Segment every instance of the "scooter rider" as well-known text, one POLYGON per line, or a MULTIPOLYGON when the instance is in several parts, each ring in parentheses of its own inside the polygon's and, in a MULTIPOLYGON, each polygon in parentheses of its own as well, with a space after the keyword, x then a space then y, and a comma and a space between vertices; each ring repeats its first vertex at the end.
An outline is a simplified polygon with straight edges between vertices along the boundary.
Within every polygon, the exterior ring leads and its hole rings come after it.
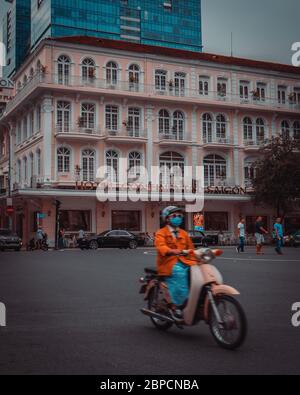
POLYGON ((185 256, 181 255, 183 250, 194 250, 194 246, 192 241, 187 232, 180 228, 184 219, 184 213, 181 208, 174 206, 168 206, 162 212, 162 219, 166 225, 156 233, 155 244, 158 253, 157 258, 157 264, 158 274, 165 277, 164 282, 167 284, 172 304, 172 309, 176 318, 182 318, 182 309, 186 300, 188 299, 189 291, 189 267, 195 264, 196 259, 191 256, 185 256))

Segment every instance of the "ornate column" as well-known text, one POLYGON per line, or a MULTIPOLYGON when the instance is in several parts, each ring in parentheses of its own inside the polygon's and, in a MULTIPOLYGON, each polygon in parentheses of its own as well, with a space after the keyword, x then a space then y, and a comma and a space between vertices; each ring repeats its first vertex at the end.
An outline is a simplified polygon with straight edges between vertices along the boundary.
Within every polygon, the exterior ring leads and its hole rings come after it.
POLYGON ((14 188, 13 188, 15 181, 16 183, 15 171, 16 167, 15 158, 15 154, 16 134, 16 123, 14 122, 10 122, 9 125, 9 161, 8 165, 9 169, 9 194, 10 196, 14 188))
POLYGON ((45 96, 42 101, 41 110, 43 115, 42 118, 42 123, 41 127, 43 135, 43 155, 44 183, 51 183, 52 178, 53 176, 51 171, 52 157, 53 159, 52 152, 52 113, 54 109, 52 102, 52 96, 45 96))
POLYGON ((147 149, 146 147, 147 152, 147 156, 146 167, 148 172, 148 176, 150 179, 151 175, 151 169, 153 158, 153 119, 154 121, 153 114, 153 106, 150 105, 146 107, 146 114, 147 134, 147 149))
MULTIPOLYGON (((199 136, 197 136, 197 113, 198 107, 196 106, 193 107, 192 116, 192 158, 193 178, 197 177, 196 176, 196 166, 198 165, 197 156, 197 146, 199 138, 199 136)), ((200 135, 200 130, 199 133, 200 135)))
POLYGON ((233 170, 234 180, 236 185, 240 185, 239 172, 239 112, 237 109, 234 113, 233 130, 234 145, 233 158, 233 170))
POLYGON ((276 123, 278 115, 277 114, 273 114, 271 127, 272 131, 271 129, 272 134, 271 132, 271 137, 275 137, 277 134, 276 123))

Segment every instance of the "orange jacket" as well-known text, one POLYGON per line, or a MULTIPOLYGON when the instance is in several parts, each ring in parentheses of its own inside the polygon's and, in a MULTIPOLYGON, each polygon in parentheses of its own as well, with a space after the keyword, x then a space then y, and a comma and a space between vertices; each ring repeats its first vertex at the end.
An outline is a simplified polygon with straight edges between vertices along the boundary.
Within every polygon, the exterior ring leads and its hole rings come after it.
POLYGON ((168 276, 172 275, 172 270, 174 265, 179 261, 190 266, 195 264, 196 260, 191 256, 187 256, 189 257, 167 255, 170 250, 174 249, 183 250, 187 250, 191 249, 194 250, 194 246, 192 241, 188 234, 184 230, 180 229, 177 239, 173 236, 168 226, 167 226, 157 231, 155 239, 155 244, 158 253, 157 258, 157 264, 158 274, 162 276, 168 276))

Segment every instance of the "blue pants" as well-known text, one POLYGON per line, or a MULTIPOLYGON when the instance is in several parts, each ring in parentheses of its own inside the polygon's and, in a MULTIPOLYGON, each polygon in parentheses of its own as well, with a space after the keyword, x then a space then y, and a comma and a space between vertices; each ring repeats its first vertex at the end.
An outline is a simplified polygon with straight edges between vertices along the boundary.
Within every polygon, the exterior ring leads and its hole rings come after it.
POLYGON ((245 238, 244 237, 240 237, 239 239, 239 243, 238 250, 242 252, 244 252, 245 240, 245 238))
POLYGON ((165 283, 167 284, 171 299, 172 303, 178 306, 183 305, 188 297, 189 293, 189 277, 190 267, 180 262, 177 262, 174 266, 171 276, 165 278, 165 283))
POLYGON ((277 237, 276 240, 276 249, 279 251, 281 251, 281 247, 282 248, 284 244, 283 243, 283 238, 278 239, 277 237))

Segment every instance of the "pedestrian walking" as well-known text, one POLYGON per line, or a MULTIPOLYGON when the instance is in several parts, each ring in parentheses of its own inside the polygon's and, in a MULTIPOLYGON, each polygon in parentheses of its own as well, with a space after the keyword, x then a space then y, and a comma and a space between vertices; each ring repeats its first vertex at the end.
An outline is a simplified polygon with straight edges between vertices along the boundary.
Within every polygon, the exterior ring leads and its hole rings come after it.
POLYGON ((268 232, 263 226, 262 218, 263 217, 259 216, 256 221, 255 224, 255 230, 256 248, 256 254, 259 255, 263 254, 262 247, 263 247, 264 239, 264 235, 267 234, 268 234, 268 232))
POLYGON ((238 253, 242 252, 242 253, 244 252, 245 242, 245 219, 243 218, 241 218, 237 226, 237 229, 239 241, 238 247, 237 245, 236 250, 238 253))
POLYGON ((82 240, 84 239, 85 235, 85 233, 83 229, 80 229, 78 234, 77 243, 80 248, 81 246, 82 240))
POLYGON ((41 249, 43 239, 44 239, 45 234, 41 226, 39 226, 36 232, 36 244, 38 249, 41 249))
POLYGON ((65 245, 64 236, 65 232, 63 228, 62 227, 59 231, 58 244, 58 249, 62 251, 64 250, 65 245))
POLYGON ((274 225, 274 236, 276 244, 276 246, 275 251, 280 255, 282 255, 283 239, 283 232, 282 221, 280 217, 278 217, 274 225))

